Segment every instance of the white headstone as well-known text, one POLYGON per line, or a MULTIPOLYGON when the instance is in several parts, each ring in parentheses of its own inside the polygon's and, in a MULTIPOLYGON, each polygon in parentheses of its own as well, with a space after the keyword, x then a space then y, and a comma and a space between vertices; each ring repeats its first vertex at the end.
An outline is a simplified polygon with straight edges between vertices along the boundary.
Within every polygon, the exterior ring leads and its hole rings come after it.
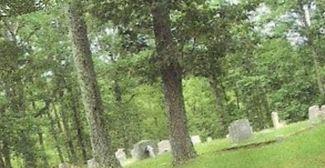
POLYGON ((253 131, 251 126, 250 125, 249 121, 246 119, 239 119, 241 120, 237 120, 231 123, 228 129, 229 131, 229 136, 233 143, 239 143, 250 138, 253 134, 253 131))
POLYGON ((274 128, 277 129, 281 128, 282 126, 282 124, 280 124, 279 117, 277 112, 272 112, 271 117, 272 115, 272 120, 274 128))
POLYGON ((314 122, 316 122, 320 119, 321 113, 319 106, 315 105, 310 107, 309 108, 308 113, 309 121, 314 122))
POLYGON ((122 165, 125 163, 127 159, 126 155, 124 151, 126 149, 123 148, 118 149, 115 153, 115 155, 117 159, 120 163, 122 165))
POLYGON ((193 145, 201 143, 201 140, 199 135, 196 135, 191 137, 191 142, 192 140, 193 145))
POLYGON ((207 137, 206 141, 209 142, 213 141, 212 140, 212 138, 211 137, 207 137))
POLYGON ((157 154, 161 154, 166 152, 170 152, 171 150, 171 145, 169 140, 163 140, 159 142, 158 145, 159 153, 157 154))
POLYGON ((99 166, 95 159, 94 158, 87 161, 87 168, 99 168, 99 166))

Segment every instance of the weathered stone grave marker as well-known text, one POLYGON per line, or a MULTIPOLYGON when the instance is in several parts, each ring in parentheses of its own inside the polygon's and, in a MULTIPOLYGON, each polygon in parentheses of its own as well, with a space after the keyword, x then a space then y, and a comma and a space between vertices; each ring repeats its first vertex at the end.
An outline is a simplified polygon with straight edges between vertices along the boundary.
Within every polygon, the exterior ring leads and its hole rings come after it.
POLYGON ((312 123, 316 123, 322 120, 325 120, 325 108, 324 104, 320 109, 319 106, 315 105, 310 107, 309 106, 308 113, 309 121, 312 123))
POLYGON ((229 132, 229 136, 232 142, 237 143, 239 143, 248 139, 253 135, 253 131, 251 126, 250 125, 249 121, 246 119, 241 119, 239 120, 235 120, 237 121, 232 122, 228 128, 229 132))
POLYGON ((278 114, 277 112, 272 112, 271 115, 274 128, 277 129, 281 128, 285 126, 285 122, 283 120, 282 123, 279 119, 278 114))
POLYGON ((118 149, 115 153, 115 155, 117 159, 120 163, 122 165, 126 162, 127 158, 125 152, 124 153, 125 149, 123 148, 118 149))
POLYGON ((201 139, 199 135, 193 135, 195 136, 191 136, 191 140, 193 144, 193 145, 198 144, 202 143, 201 142, 201 139))
POLYGON ((161 154, 166 152, 170 152, 171 150, 171 145, 169 140, 163 140, 158 143, 158 147, 159 151, 158 154, 161 154))
POLYGON ((132 149, 131 154, 134 159, 141 160, 151 157, 155 157, 156 156, 158 152, 158 148, 157 143, 151 140, 143 140, 135 144, 133 150, 132 149))

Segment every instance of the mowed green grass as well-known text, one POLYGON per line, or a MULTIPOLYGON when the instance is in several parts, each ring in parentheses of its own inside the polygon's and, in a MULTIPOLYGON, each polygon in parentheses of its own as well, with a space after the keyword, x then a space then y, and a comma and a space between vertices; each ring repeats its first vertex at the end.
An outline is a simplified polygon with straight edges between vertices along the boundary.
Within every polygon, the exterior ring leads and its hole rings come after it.
MULTIPOLYGON (((325 168, 325 125, 323 124, 310 129, 305 129, 311 126, 308 122, 298 122, 300 123, 291 124, 286 127, 279 130, 274 130, 272 129, 261 132, 255 134, 253 138, 242 144, 237 144, 238 146, 253 143, 266 141, 274 139, 279 139, 279 137, 288 137, 278 142, 260 147, 240 149, 235 151, 219 151, 230 147, 237 146, 232 144, 226 139, 215 140, 209 143, 204 143, 195 147, 199 155, 197 158, 190 161, 179 168, 325 168), (298 134, 294 134, 297 132, 301 132, 298 134)), ((127 168, 170 168, 171 156, 170 154, 164 154, 155 159, 148 159, 130 164, 127 168)))

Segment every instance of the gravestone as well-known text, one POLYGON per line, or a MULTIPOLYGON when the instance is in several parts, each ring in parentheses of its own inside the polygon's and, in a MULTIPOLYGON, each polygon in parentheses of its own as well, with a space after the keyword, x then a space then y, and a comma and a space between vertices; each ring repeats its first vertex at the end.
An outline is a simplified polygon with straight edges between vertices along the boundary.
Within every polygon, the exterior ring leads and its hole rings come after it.
POLYGON ((171 145, 169 140, 163 140, 158 143, 158 147, 159 151, 158 154, 161 154, 166 152, 170 152, 171 150, 171 145))
POLYGON ((286 122, 282 122, 279 120, 278 113, 277 112, 273 112, 271 113, 273 125, 275 129, 278 129, 284 127, 285 123, 286 122))
POLYGON ((212 140, 212 138, 211 137, 207 137, 206 142, 211 142, 212 140))
POLYGON ((70 165, 67 163, 61 163, 60 165, 59 163, 59 168, 70 168, 70 165))
POLYGON ((229 132, 229 136, 230 138, 233 143, 239 143, 248 139, 253 135, 253 131, 251 126, 250 125, 249 121, 246 119, 239 119, 241 120, 237 120, 233 122, 232 122, 228 128, 229 132))
POLYGON ((151 157, 155 157, 157 155, 158 151, 158 147, 156 143, 157 142, 155 142, 151 140, 142 140, 134 145, 133 150, 132 149, 131 154, 134 159, 141 160, 151 157))
POLYGON ((273 112, 271 113, 273 125, 275 129, 277 129, 281 126, 280 125, 278 114, 277 112, 273 112))
POLYGON ((95 159, 94 158, 87 161, 87 168, 99 168, 99 166, 95 159))
POLYGON ((191 136, 191 140, 193 145, 201 143, 201 140, 199 135, 194 135, 196 136, 191 136))
POLYGON ((127 159, 126 155, 124 151, 126 149, 123 148, 118 149, 115 153, 115 155, 117 159, 120 163, 122 165, 125 163, 127 159))
POLYGON ((313 123, 317 122, 317 120, 318 122, 321 116, 321 112, 322 113, 320 108, 318 107, 320 106, 315 105, 310 107, 309 106, 308 113, 309 121, 313 123))

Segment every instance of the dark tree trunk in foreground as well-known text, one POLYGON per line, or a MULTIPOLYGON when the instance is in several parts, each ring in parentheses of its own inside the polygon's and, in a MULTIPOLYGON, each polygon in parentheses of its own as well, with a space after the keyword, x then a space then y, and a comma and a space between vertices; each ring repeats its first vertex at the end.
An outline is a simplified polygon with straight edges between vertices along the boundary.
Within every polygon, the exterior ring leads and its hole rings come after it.
POLYGON ((166 2, 159 2, 161 1, 152 3, 151 13, 153 17, 153 27, 155 36, 156 44, 156 49, 158 54, 159 62, 161 70, 165 98, 166 108, 168 115, 169 120, 170 136, 173 158, 173 165, 178 165, 183 163, 197 156, 190 138, 186 123, 187 121, 185 110, 184 101, 182 90, 182 69, 178 61, 179 54, 178 53, 174 43, 170 27, 170 22, 169 13, 166 2))
POLYGON ((81 93, 83 98, 83 102, 88 119, 90 127, 90 136, 94 158, 98 163, 101 168, 111 168, 120 167, 119 163, 115 157, 115 155, 111 147, 111 142, 110 137, 106 129, 104 117, 104 112, 101 97, 96 79, 96 75, 94 70, 93 63, 91 56, 90 46, 89 41, 87 35, 87 30, 85 22, 83 19, 82 6, 78 0, 72 0, 69 7, 69 13, 71 28, 72 39, 74 50, 74 61, 79 79, 79 84, 81 89, 81 93))

